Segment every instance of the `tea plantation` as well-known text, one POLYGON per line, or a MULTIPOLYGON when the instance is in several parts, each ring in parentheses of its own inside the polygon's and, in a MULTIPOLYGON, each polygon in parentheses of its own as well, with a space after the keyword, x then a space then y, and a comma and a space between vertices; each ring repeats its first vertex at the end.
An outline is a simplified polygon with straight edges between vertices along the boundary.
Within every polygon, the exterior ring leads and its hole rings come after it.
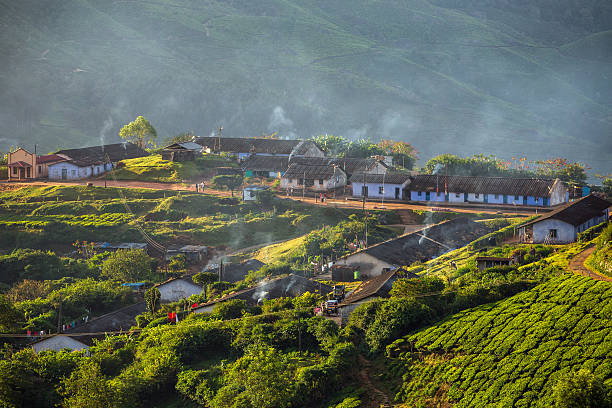
POLYGON ((563 275, 503 301, 463 311, 429 328, 398 340, 387 348, 388 352, 399 357, 392 359, 392 371, 403 372, 403 383, 396 397, 410 406, 439 406, 445 402, 457 407, 548 407, 555 406, 552 395, 554 386, 563 375, 585 369, 612 384, 612 284, 577 276, 563 275))

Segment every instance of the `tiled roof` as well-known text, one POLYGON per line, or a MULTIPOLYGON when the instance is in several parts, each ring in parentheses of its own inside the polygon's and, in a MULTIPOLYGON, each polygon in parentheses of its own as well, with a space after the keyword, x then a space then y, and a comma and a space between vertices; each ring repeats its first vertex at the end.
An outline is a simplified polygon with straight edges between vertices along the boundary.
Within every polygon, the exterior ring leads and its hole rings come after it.
POLYGON ((388 297, 394 281, 400 278, 418 278, 419 276, 411 272, 406 271, 402 269, 394 269, 396 270, 389 271, 362 283, 358 288, 347 296, 340 306, 357 302, 371 296, 388 297))
POLYGON ((307 165, 292 163, 284 174, 283 178, 304 179, 302 178, 311 179, 326 179, 331 177, 335 174, 338 175, 343 173, 342 170, 331 165, 307 165))
POLYGON ((544 197, 550 196, 551 189, 558 180, 550 179, 524 178, 489 177, 467 176, 424 175, 415 175, 412 180, 409 187, 411 191, 444 191, 446 182, 448 192, 459 193, 498 194, 544 197))
MULTIPOLYGON (((365 174, 365 183, 373 183, 382 184, 383 182, 386 184, 397 184, 401 185, 410 180, 410 175, 403 173, 388 172, 385 174, 365 174)), ((350 179, 351 183, 363 183, 364 179, 364 173, 354 173, 350 179)))
MULTIPOLYGON (((492 231, 483 224, 461 217, 453 220, 441 222, 381 243, 371 246, 355 253, 365 253, 390 264, 400 266, 410 265, 417 261, 421 262, 432 259, 452 249, 459 248, 492 231)), ((354 254, 344 256, 349 257, 354 254)))
POLYGON ((127 143, 120 143, 89 147, 74 149, 69 149, 61 150, 55 153, 67 156, 75 165, 84 166, 106 162, 107 155, 111 162, 117 162, 121 160, 147 156, 150 154, 133 143, 125 142, 127 143))
POLYGON ((375 159, 369 158, 339 158, 317 157, 297 157, 291 159, 291 165, 292 163, 307 165, 335 165, 340 168, 348 174, 352 174, 356 172, 364 172, 371 171, 377 164, 381 164, 387 167, 385 164, 375 159))
POLYGON ((51 155, 46 155, 38 156, 37 159, 37 164, 43 164, 47 163, 64 161, 67 160, 63 157, 55 154, 49 154, 51 155))
POLYGON ((246 171, 246 170, 257 171, 273 171, 278 172, 287 170, 289 161, 288 157, 279 157, 259 155, 251 155, 248 159, 241 163, 241 168, 246 171))
POLYGON ((522 225, 523 226, 531 225, 547 219, 557 219, 575 226, 578 226, 591 219, 602 215, 604 210, 612 206, 612 203, 594 194, 591 194, 573 202, 568 203, 555 210, 541 216, 536 219, 522 225))
POLYGON ((174 149, 186 150, 201 151, 203 147, 199 144, 192 142, 181 142, 179 143, 174 143, 167 146, 163 149, 176 150, 174 149))
MULTIPOLYGON (((220 137, 221 151, 239 153, 255 153, 284 154, 289 155, 293 150, 301 141, 297 140, 268 139, 260 138, 240 138, 220 137)), ((200 137, 196 138, 195 142, 200 145, 211 149, 215 151, 219 151, 219 137, 200 137)))

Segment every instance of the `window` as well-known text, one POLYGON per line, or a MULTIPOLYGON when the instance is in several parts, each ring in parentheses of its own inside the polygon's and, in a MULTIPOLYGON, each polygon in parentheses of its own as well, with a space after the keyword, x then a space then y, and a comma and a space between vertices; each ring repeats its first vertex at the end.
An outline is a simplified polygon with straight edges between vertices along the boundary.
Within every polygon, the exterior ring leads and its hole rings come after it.
POLYGON ((74 176, 76 175, 76 170, 71 170, 71 175, 74 176))
POLYGON ((318 182, 320 185, 323 185, 323 181, 324 183, 323 179, 319 179, 318 182))
POLYGON ((303 185, 303 181, 305 180, 302 179, 297 179, 298 183, 298 185, 303 185))
POLYGON ((38 168, 38 173, 42 173, 42 166, 39 165, 38 168))
POLYGON ((458 198, 462 195, 459 193, 455 193, 455 197, 458 198))
POLYGON ((519 200, 519 196, 517 195, 515 195, 514 198, 514 200, 519 200))
POLYGON ((557 229, 550 229, 549 232, 549 238, 553 239, 557 239, 558 237, 558 233, 557 229))
POLYGON ((499 194, 495 194, 494 197, 495 199, 499 199, 499 194))
POLYGON ((383 186, 379 186, 378 191, 379 194, 384 194, 384 188, 383 186))
POLYGON ((16 167, 13 167, 13 174, 16 175, 17 175, 18 171, 16 167))
POLYGON ((477 193, 475 193, 475 198, 478 199, 479 198, 479 194, 477 193))

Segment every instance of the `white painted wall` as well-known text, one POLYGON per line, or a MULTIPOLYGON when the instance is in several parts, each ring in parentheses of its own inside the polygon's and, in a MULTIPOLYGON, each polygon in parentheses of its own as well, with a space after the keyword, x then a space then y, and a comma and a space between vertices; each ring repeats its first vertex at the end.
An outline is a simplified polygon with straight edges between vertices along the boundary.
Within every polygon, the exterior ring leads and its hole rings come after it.
POLYGON ((161 295, 161 302, 174 302, 192 295, 198 295, 202 293, 202 288, 197 285, 193 284, 182 279, 177 279, 164 284, 157 287, 161 295))
POLYGON ((36 343, 32 345, 32 349, 37 353, 41 351, 49 350, 60 351, 64 349, 77 350, 81 350, 90 348, 87 345, 68 336, 62 335, 60 334, 46 339, 36 343))
POLYGON ((464 202, 464 194, 462 193, 449 192, 449 202, 464 202))
POLYGON ((550 203, 551 206, 558 205, 564 203, 568 201, 568 192, 566 187, 564 183, 557 179, 553 185, 551 190, 550 203))
POLYGON ((577 236, 576 232, 576 228, 572 225, 557 219, 547 219, 534 224, 533 225, 533 243, 544 243, 551 229, 557 229, 557 242, 562 243, 574 242, 577 236))
MULTIPOLYGON (((396 184, 392 184, 384 183, 384 195, 379 192, 381 187, 383 187, 383 183, 365 183, 368 188, 368 197, 375 198, 382 198, 382 197, 390 199, 395 199, 395 189, 399 187, 399 199, 403 198, 402 197, 402 185, 396 184)), ((353 196, 358 197, 362 197, 362 190, 363 182, 352 182, 352 192, 353 196)))
MULTIPOLYGON (((307 190, 322 191, 326 191, 335 188, 341 187, 346 185, 346 175, 341 171, 337 171, 335 175, 327 179, 323 179, 323 184, 319 183, 319 179, 314 179, 314 182, 312 186, 306 188, 307 190)), ((297 191, 303 188, 303 185, 297 183, 302 179, 293 179, 287 178, 283 176, 281 179, 281 183, 280 185, 282 189, 293 188, 297 191)))

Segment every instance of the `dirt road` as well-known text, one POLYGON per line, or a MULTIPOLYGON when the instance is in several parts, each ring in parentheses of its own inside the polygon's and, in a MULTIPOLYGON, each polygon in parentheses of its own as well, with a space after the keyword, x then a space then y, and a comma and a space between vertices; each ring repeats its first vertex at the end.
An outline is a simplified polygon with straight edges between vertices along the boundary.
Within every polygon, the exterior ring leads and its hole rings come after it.
MULTIPOLYGON (((175 191, 186 191, 195 192, 195 185, 193 184, 151 182, 130 180, 91 180, 87 180, 56 182, 57 181, 18 183, 5 183, 14 186, 31 186, 35 185, 50 186, 75 185, 87 185, 89 182, 98 187, 145 188, 149 189, 175 191)), ((436 205, 430 205, 416 204, 401 202, 389 202, 371 201, 365 202, 365 209, 370 210, 382 209, 391 210, 404 210, 437 211, 443 209, 438 206, 444 207, 444 203, 440 203, 436 205)), ((327 206, 333 206, 341 208, 361 209, 363 205, 361 201, 344 199, 337 199, 329 198, 324 203, 309 197, 302 198, 301 196, 288 196, 280 194, 279 198, 285 198, 314 205, 327 206)), ((450 211, 462 213, 477 213, 494 214, 501 213, 512 216, 525 216, 534 215, 533 211, 530 211, 518 208, 510 208, 501 210, 497 209, 488 209, 481 207, 449 207, 450 211)), ((232 196, 229 191, 206 188, 203 193, 226 197, 232 196)), ((239 197, 242 193, 238 191, 233 194, 239 197)))

